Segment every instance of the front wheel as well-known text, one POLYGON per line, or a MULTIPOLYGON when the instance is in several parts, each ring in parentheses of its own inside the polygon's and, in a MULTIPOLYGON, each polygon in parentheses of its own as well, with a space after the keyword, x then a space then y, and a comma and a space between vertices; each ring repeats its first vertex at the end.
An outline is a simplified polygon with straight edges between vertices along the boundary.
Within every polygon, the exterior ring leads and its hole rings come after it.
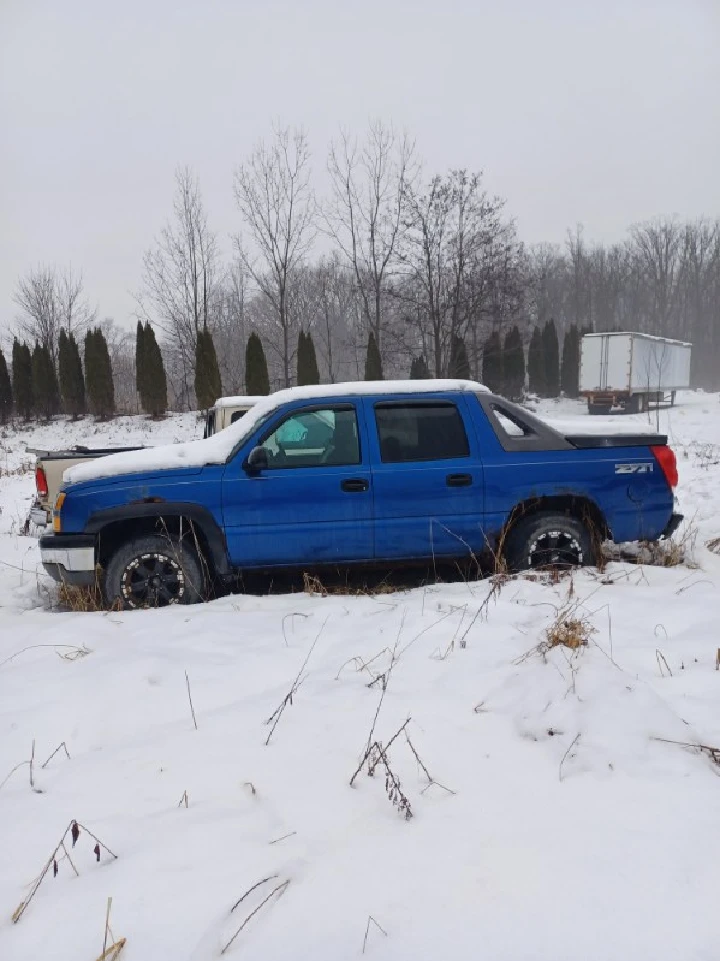
POLYGON ((135 609, 161 607, 178 604, 189 604, 199 602, 206 598, 206 579, 202 564, 196 553, 187 546, 169 536, 147 535, 124 544, 112 555, 107 566, 105 581, 105 594, 109 605, 117 604, 124 609, 135 609))
POLYGON ((592 566, 595 562, 595 552, 590 534, 586 526, 575 517, 548 512, 532 515, 518 522, 507 535, 504 554, 508 567, 513 572, 536 569, 560 568, 564 569, 583 566, 592 566))

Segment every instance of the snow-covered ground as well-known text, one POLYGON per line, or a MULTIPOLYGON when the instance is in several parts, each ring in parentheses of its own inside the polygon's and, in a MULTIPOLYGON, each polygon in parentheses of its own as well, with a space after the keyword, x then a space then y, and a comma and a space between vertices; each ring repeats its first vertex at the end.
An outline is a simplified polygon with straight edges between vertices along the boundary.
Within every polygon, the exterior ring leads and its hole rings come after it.
MULTIPOLYGON (((122 961, 211 961, 242 927, 224 956, 268 961, 337 959, 546 961, 716 961, 720 838, 717 825, 720 769, 706 755, 656 739, 720 746, 720 674, 717 670, 720 559, 703 545, 720 534, 720 408, 717 395, 688 393, 659 418, 679 457, 681 504, 691 523, 689 562, 670 569, 615 564, 551 584, 529 579, 448 584, 377 596, 232 596, 205 606, 123 614, 62 613, 53 608, 54 590, 39 568, 34 539, 18 534, 34 492, 26 446, 151 443, 197 438, 202 428, 190 414, 156 425, 130 418, 107 425, 67 424, 4 433, 0 448, 0 780, 35 751, 33 791, 25 764, 0 787, 0 957, 5 961, 94 961, 102 951, 107 897, 114 898, 110 923, 116 938, 127 937, 122 961), (587 647, 536 652, 549 626, 566 607, 595 630, 587 647), (10 921, 73 818, 84 825, 76 846, 58 854, 58 875, 49 872, 16 925, 10 921), (370 738, 386 744, 409 717, 406 728, 385 755, 403 796, 388 783, 381 757, 372 779, 365 768, 349 786, 370 738), (87 828, 118 857, 96 860, 87 828), (274 729, 266 724, 296 685, 274 729)), ((573 402, 541 403, 539 412, 583 430, 607 425, 573 402)), ((653 415, 610 419, 611 429, 655 426, 653 415)))

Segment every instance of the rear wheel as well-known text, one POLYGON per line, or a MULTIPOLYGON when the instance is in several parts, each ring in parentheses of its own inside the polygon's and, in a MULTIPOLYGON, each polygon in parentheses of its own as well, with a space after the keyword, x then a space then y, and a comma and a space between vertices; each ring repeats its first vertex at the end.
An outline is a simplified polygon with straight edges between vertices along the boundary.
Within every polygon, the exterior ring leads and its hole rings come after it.
POLYGON ((572 516, 547 512, 533 515, 518 522, 506 536, 505 557, 510 570, 519 571, 536 569, 569 568, 593 565, 595 561, 595 552, 589 531, 581 521, 572 516))
POLYGON ((177 540, 166 536, 148 535, 126 543, 113 554, 107 565, 105 581, 105 594, 109 604, 117 604, 126 609, 154 608, 178 604, 190 604, 202 601, 207 595, 205 574, 200 560, 195 552, 177 540))
POLYGON ((595 415, 610 414, 611 409, 611 405, 607 404, 594 403, 588 400, 588 413, 591 415, 595 415))

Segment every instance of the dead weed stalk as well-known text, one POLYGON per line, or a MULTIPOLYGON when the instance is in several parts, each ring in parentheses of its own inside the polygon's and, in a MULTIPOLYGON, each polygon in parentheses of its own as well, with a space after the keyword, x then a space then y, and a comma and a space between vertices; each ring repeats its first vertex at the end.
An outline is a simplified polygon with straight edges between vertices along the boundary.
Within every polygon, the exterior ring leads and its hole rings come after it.
POLYGON ((349 782, 351 787, 364 768, 368 777, 374 777, 379 766, 385 772, 385 793, 391 803, 406 820, 410 820, 413 816, 411 804, 402 787, 399 777, 391 765, 389 750, 402 735, 418 766, 422 771, 428 783, 421 793, 424 794, 433 784, 452 796, 455 792, 433 778, 412 742, 407 729, 412 720, 409 716, 384 746, 380 740, 372 740, 366 748, 359 764, 349 782))
POLYGON ((652 740, 662 743, 671 744, 694 750, 706 755, 715 765, 720 766, 720 748, 698 743, 686 742, 658 737, 653 737, 652 740))
MULTIPOLYGON (((272 888, 269 894, 267 894, 253 910, 248 913, 233 935, 221 950, 221 955, 224 955, 250 921, 262 908, 266 904, 277 895, 276 900, 284 894, 288 887, 291 879, 286 879, 272 888)), ((278 875, 272 875, 258 882, 246 891, 231 909, 231 913, 235 911, 248 897, 252 892, 278 878, 278 875)))
POLYGON ((33 739, 31 747, 31 751, 30 758, 20 762, 13 767, 0 784, 0 791, 10 779, 14 773, 27 765, 29 769, 29 785, 31 790, 35 793, 42 794, 42 790, 36 788, 34 778, 35 746, 35 740, 33 739))
POLYGON ((294 696, 306 678, 305 670, 315 647, 329 619, 328 615, 319 630, 296 676, 291 685, 290 689, 274 712, 266 721, 266 725, 272 725, 265 742, 267 747, 285 709, 288 705, 292 705, 294 696))
POLYGON ((104 937, 102 952, 95 961, 115 961, 126 944, 126 938, 121 938, 116 940, 114 935, 110 926, 110 915, 112 904, 112 897, 108 897, 106 911, 104 937), (108 946, 108 939, 111 943, 108 946))
POLYGON ((90 838, 96 842, 93 851, 98 863, 101 858, 101 850, 106 851, 113 860, 118 858, 110 849, 82 824, 74 820, 68 824, 55 848, 47 860, 40 874, 32 884, 30 893, 18 907, 12 915, 12 923, 17 923, 23 915, 50 869, 52 868, 54 878, 58 875, 59 865, 63 860, 67 860, 76 876, 80 875, 68 851, 66 841, 70 834, 71 848, 74 848, 83 830, 90 838), (62 856, 58 861, 58 853, 63 852, 62 856))
POLYGON ((363 941, 362 954, 364 954, 366 949, 368 939, 370 930, 370 926, 371 922, 386 938, 388 936, 386 931, 382 927, 373 917, 369 915, 368 918, 365 934, 363 941))

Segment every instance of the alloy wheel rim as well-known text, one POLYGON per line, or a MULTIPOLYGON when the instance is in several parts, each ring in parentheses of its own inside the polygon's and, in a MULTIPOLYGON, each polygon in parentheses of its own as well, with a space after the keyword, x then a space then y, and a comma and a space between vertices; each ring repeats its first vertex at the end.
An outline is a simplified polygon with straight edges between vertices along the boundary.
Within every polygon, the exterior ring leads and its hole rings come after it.
POLYGON ((544 532, 534 539, 531 543, 528 550, 528 565, 532 568, 574 567, 582 565, 584 558, 583 550, 576 536, 569 531, 558 529, 544 532))
POLYGON ((159 552, 147 552, 137 556, 127 565, 122 575, 121 592, 125 603, 132 608, 145 607, 162 607, 180 603, 185 593, 185 577, 182 569, 175 559, 159 552))

